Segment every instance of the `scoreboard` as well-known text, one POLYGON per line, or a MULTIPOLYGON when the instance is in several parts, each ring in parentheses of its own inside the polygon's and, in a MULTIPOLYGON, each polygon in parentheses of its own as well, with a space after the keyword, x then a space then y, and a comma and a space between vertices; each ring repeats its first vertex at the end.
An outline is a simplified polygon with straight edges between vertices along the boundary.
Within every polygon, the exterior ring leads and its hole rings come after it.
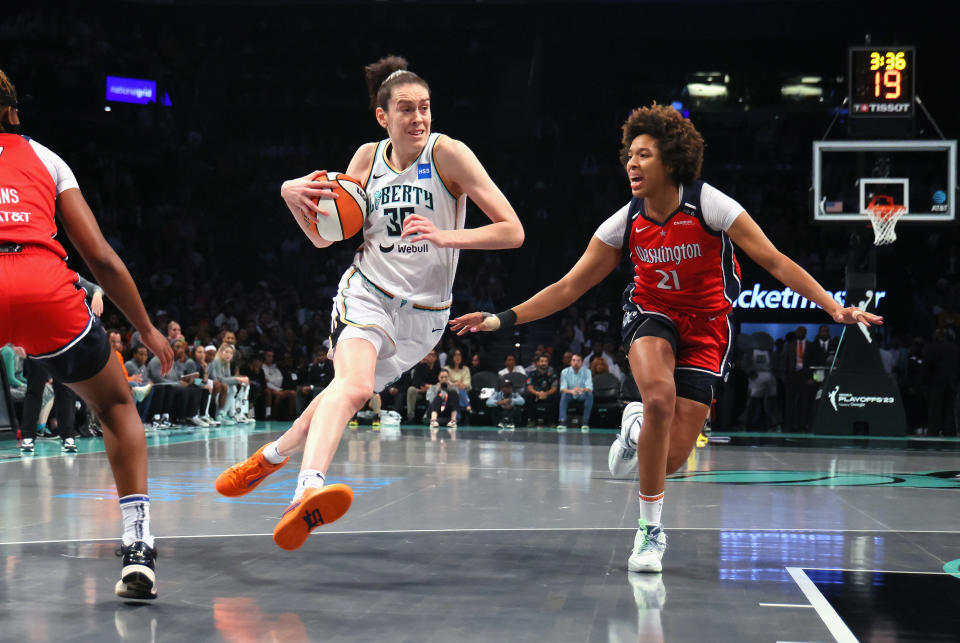
POLYGON ((887 47, 859 46, 849 48, 849 113, 851 117, 914 117, 915 92, 915 47, 887 47))

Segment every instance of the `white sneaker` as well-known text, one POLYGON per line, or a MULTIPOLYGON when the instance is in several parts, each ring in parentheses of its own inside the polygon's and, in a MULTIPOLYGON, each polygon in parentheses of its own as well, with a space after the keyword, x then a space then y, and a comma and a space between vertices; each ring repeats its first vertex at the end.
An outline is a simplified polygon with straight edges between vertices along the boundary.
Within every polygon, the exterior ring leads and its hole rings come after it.
POLYGON ((639 402, 630 402, 623 411, 620 433, 611 446, 608 453, 608 468, 612 477, 620 479, 633 477, 637 471, 637 464, 636 443, 630 439, 630 429, 636 422, 643 423, 643 404, 639 402))
POLYGON ((199 427, 209 427, 210 425, 203 420, 199 415, 195 415, 188 420, 193 425, 199 427))
POLYGON ((206 415, 201 418, 209 425, 215 427, 220 425, 220 422, 217 420, 208 415, 206 415))
POLYGON ((142 386, 136 386, 132 387, 133 395, 135 402, 139 402, 143 401, 152 389, 153 383, 151 382, 147 384, 142 386))
POLYGON ((661 525, 650 525, 640 520, 632 553, 628 560, 628 571, 633 572, 658 573, 662 571, 662 558, 667 545, 667 539, 666 534, 661 525))
POLYGON ((69 437, 62 440, 62 451, 69 453, 76 453, 78 449, 74 439, 75 438, 69 437))
POLYGON ((29 438, 22 438, 20 445, 20 451, 24 453, 32 453, 34 450, 34 440, 29 438))

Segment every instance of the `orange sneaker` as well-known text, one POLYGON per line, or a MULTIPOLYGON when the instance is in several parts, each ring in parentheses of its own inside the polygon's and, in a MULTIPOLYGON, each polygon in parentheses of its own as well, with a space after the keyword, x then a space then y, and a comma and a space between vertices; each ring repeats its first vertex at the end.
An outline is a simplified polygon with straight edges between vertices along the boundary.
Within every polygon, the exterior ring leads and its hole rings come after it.
POLYGON ((262 454, 267 445, 263 445, 260 449, 243 462, 233 465, 221 473, 215 481, 215 488, 222 495, 230 497, 242 496, 254 490, 267 476, 280 469, 289 461, 289 457, 279 464, 272 464, 266 460, 262 454))
POLYGON ((299 501, 292 503, 286 510, 274 530, 273 537, 278 546, 287 550, 295 550, 301 546, 314 528, 334 522, 346 513, 352 503, 353 491, 349 486, 342 484, 334 484, 321 488, 307 488, 299 501))

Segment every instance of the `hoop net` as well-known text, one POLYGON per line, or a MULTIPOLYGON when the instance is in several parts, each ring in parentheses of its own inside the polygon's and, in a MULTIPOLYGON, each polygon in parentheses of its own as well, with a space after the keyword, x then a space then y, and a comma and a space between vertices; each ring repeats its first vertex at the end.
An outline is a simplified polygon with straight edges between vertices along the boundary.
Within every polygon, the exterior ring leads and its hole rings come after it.
POLYGON ((879 246, 886 245, 892 243, 896 240, 895 226, 897 222, 907 211, 906 206, 900 205, 892 205, 879 204, 867 206, 864 213, 869 217, 875 236, 874 245, 879 246))

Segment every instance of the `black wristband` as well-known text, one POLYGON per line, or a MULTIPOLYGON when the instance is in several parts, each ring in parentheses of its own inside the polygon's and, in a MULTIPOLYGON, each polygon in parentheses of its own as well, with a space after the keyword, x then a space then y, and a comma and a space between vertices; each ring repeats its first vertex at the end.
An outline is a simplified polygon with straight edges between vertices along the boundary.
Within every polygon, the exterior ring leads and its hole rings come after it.
POLYGON ((507 328, 516 325, 517 315, 512 308, 494 315, 500 320, 500 328, 507 328))

